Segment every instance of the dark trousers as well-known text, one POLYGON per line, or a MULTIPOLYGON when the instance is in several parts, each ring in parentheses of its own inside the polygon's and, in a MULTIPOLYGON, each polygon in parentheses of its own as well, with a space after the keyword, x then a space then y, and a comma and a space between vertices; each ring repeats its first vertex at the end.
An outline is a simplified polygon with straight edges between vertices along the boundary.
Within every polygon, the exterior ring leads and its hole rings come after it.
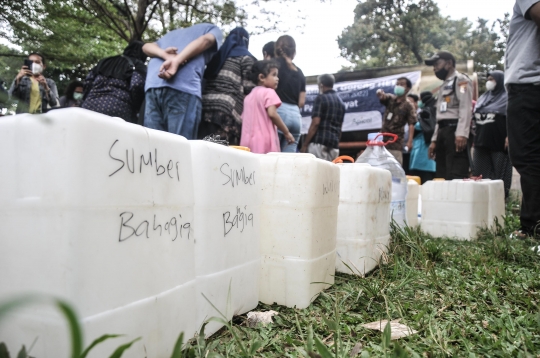
POLYGON ((467 149, 460 152, 456 152, 455 141, 455 136, 456 126, 446 126, 438 130, 435 153, 436 155, 436 178, 443 178, 447 180, 469 178, 469 158, 467 149))
POLYGON ((403 153, 402 158, 403 156, 403 163, 402 165, 403 169, 407 175, 411 175, 410 172, 409 168, 410 166, 410 152, 408 153, 403 153))
POLYGON ((523 196, 521 210, 521 224, 522 230, 532 235, 540 221, 540 100, 540 86, 528 85, 516 85, 510 84, 508 92, 507 125, 510 159, 513 165, 521 176, 521 185, 523 196))
POLYGON ((413 169, 414 170, 410 170, 410 174, 408 174, 412 176, 416 176, 420 177, 422 185, 423 184, 429 180, 433 180, 435 177, 435 172, 431 172, 413 169))

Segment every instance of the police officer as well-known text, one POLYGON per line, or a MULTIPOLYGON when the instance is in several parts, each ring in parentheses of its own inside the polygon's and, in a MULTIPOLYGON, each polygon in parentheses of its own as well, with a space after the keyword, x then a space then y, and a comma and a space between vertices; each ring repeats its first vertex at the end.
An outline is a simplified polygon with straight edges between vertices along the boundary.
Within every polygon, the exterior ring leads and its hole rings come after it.
POLYGON ((467 75, 458 72, 455 68, 455 58, 450 52, 440 51, 432 57, 426 60, 425 64, 433 67, 436 77, 444 81, 438 92, 436 117, 437 123, 429 150, 429 157, 436 160, 436 177, 449 180, 469 177, 469 159, 467 145, 472 117, 472 82, 467 75))

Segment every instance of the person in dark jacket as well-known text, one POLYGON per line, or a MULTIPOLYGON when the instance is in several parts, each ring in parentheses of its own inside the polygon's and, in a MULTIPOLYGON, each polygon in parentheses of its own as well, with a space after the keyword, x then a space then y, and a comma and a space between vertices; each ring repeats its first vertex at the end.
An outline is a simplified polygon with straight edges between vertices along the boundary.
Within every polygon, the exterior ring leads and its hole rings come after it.
POLYGON ((134 41, 127 46, 122 55, 115 56, 102 59, 90 72, 85 81, 82 108, 88 109, 97 112, 111 116, 123 118, 125 120, 132 123, 137 123, 137 116, 145 95, 144 89, 147 70, 145 63, 147 56, 143 50, 144 43, 139 41, 134 41))
POLYGON ((487 90, 478 100, 474 113, 474 118, 476 126, 476 133, 474 138, 473 173, 476 176, 482 175, 483 179, 500 179, 504 181, 505 195, 508 196, 511 184, 512 176, 512 166, 508 155, 507 140, 507 128, 506 111, 508 98, 504 85, 504 73, 501 71, 493 71, 488 74, 486 85, 487 90))
POLYGON ((32 53, 27 57, 32 63, 31 69, 27 65, 22 66, 11 86, 9 90, 9 95, 18 101, 16 113, 45 113, 50 109, 58 105, 58 92, 55 82, 51 79, 44 77, 43 72, 46 67, 45 58, 40 54, 36 53, 32 53))

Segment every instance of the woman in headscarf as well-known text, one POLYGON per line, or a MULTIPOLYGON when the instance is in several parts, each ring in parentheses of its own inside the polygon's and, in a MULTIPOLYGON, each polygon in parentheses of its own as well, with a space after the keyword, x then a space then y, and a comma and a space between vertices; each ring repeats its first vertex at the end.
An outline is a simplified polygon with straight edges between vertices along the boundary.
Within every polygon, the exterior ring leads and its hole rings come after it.
POLYGON ((249 34, 243 27, 233 29, 219 50, 208 64, 204 76, 206 83, 203 89, 202 102, 202 119, 198 131, 198 138, 202 139, 208 135, 220 135, 220 139, 225 139, 232 145, 239 145, 242 124, 241 115, 243 110, 244 98, 255 85, 250 78, 251 67, 255 62, 254 56, 248 51, 249 39, 249 34))
POLYGON ((129 44, 125 49, 122 55, 115 56, 103 59, 92 69, 85 80, 83 102, 82 107, 94 111, 108 115, 122 118, 128 122, 137 123, 137 115, 145 95, 144 89, 146 76, 146 67, 145 63, 147 56, 142 49, 144 42, 136 41, 129 44))
POLYGON ((501 71, 493 71, 488 74, 486 85, 487 91, 479 98, 474 112, 474 116, 476 127, 476 134, 474 138, 473 173, 476 176, 482 175, 484 179, 500 179, 504 181, 505 194, 507 197, 511 185, 512 173, 512 166, 508 154, 506 120, 507 94, 504 85, 504 73, 501 71))

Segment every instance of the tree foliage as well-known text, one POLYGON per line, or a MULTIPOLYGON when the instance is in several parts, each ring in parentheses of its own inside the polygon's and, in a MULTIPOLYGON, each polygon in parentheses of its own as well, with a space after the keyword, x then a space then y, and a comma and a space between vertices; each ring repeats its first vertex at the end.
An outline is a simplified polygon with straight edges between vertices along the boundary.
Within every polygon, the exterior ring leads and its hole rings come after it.
MULTIPOLYGON (((252 11, 248 19, 254 20, 259 16, 264 18, 271 17, 279 18, 275 9, 281 4, 296 0, 235 0, 42 0, 26 1, 0 0, 0 37, 21 48, 19 52, 0 47, 0 57, 22 57, 31 52, 38 52, 43 54, 47 60, 46 76, 52 77, 62 90, 70 80, 84 78, 91 67, 97 63, 100 59, 118 54, 132 40, 154 41, 170 30, 204 22, 214 23, 225 30, 240 25, 244 26, 248 18, 247 7, 252 11)), ((281 23, 277 21, 263 21, 256 31, 275 30, 281 23)), ((0 73, 9 83, 15 75, 4 67, 0 73)))
POLYGON ((354 69, 423 63, 423 59, 442 49, 452 52, 458 60, 474 59, 476 71, 487 71, 502 67, 502 59, 504 55, 508 25, 508 15, 502 20, 498 20, 489 28, 487 20, 479 19, 473 24, 466 19, 453 20, 442 16, 434 0, 367 0, 359 3, 355 10, 355 22, 344 30, 338 41, 343 56, 353 63, 354 69))

